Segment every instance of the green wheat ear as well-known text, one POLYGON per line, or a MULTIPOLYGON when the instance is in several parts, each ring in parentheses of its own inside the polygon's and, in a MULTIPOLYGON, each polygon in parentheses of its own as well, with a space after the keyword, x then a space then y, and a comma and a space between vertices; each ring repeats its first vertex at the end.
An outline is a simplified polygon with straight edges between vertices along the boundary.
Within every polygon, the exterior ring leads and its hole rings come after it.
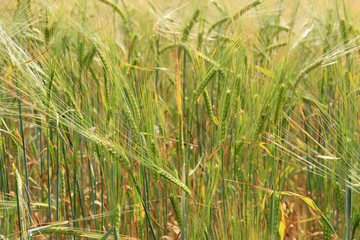
POLYGON ((91 141, 92 141, 97 144, 104 147, 108 152, 118 159, 126 169, 129 169, 130 167, 130 162, 122 147, 114 145, 104 139, 101 140, 100 138, 94 135, 90 134, 86 135, 86 137, 91 141))
POLYGON ((194 26, 195 24, 198 20, 199 15, 200 13, 200 9, 197 9, 194 13, 189 23, 187 24, 182 33, 182 41, 185 42, 187 41, 189 36, 190 32, 194 26))
POLYGON ((282 111, 281 110, 285 93, 286 91, 286 86, 285 84, 281 84, 280 86, 280 90, 279 91, 277 100, 275 105, 274 116, 274 125, 277 125, 278 121, 282 111))
POLYGON ((114 217, 114 227, 118 230, 120 231, 121 223, 121 216, 122 212, 121 205, 118 203, 116 206, 113 217, 114 217))
POLYGON ((226 132, 227 122, 226 120, 228 116, 230 107, 231 97, 231 92, 229 89, 226 93, 223 108, 222 106, 221 119, 221 140, 224 140, 226 136, 226 132))
MULTIPOLYGON (((159 152, 154 140, 152 139, 150 143, 151 147, 150 145, 151 152, 153 156, 155 164, 158 165, 159 163, 159 158, 160 160, 159 153, 159 152)), ((157 183, 159 179, 159 174, 157 172, 153 172, 153 176, 155 183, 157 183)))
POLYGON ((126 22, 126 18, 124 13, 123 12, 120 8, 119 6, 118 6, 114 3, 108 0, 98 0, 113 8, 116 13, 118 13, 121 18, 124 22, 126 22))
POLYGON ((248 11, 254 8, 263 2, 261 1, 263 0, 255 0, 255 1, 251 3, 243 8, 237 13, 235 14, 231 17, 225 17, 220 19, 210 26, 208 30, 208 34, 209 34, 217 27, 222 24, 227 23, 227 25, 229 25, 231 20, 235 21, 235 20, 243 15, 248 11))
POLYGON ((151 168, 158 174, 167 180, 171 182, 177 186, 185 192, 191 197, 189 198, 193 198, 193 196, 189 188, 182 182, 177 178, 172 175, 168 172, 155 166, 151 168))
POLYGON ((20 174, 17 169, 14 163, 13 165, 13 169, 15 174, 16 186, 16 196, 17 202, 18 216, 18 220, 20 231, 20 237, 21 239, 25 239, 24 233, 25 233, 26 226, 25 211, 25 199, 24 199, 22 190, 23 186, 22 180, 20 174))
POLYGON ((174 212, 175 216, 180 228, 181 228, 182 224, 181 219, 181 215, 180 211, 179 204, 176 198, 173 194, 170 194, 170 198, 169 196, 174 212))
POLYGON ((210 120, 212 121, 214 118, 212 107, 211 100, 207 90, 204 90, 204 96, 206 108, 206 110, 208 114, 210 120))

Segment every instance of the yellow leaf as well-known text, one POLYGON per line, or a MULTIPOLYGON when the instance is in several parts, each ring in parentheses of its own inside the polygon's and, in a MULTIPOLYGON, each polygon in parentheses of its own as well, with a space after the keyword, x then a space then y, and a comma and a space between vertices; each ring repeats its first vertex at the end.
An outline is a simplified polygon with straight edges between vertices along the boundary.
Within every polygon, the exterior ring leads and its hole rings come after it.
POLYGON ((285 231, 286 227, 285 222, 285 212, 284 212, 280 201, 279 205, 280 203, 281 220, 280 218, 279 229, 278 229, 279 231, 280 239, 283 240, 285 236, 285 231))
POLYGON ((266 199, 269 197, 274 193, 272 191, 269 195, 265 195, 263 200, 262 203, 262 209, 264 212, 265 208, 266 199))
POLYGON ((259 146, 265 150, 269 155, 273 157, 273 156, 269 150, 263 145, 265 144, 261 142, 260 144, 259 142, 259 146))
POLYGON ((294 193, 286 191, 281 192, 282 195, 292 196, 297 197, 304 201, 309 207, 312 213, 315 217, 318 216, 320 216, 324 223, 330 228, 333 233, 337 235, 336 231, 334 229, 328 220, 325 216, 317 206, 313 200, 307 197, 294 193))
POLYGON ((220 125, 218 119, 214 116, 213 115, 213 120, 215 124, 219 127, 220 125))

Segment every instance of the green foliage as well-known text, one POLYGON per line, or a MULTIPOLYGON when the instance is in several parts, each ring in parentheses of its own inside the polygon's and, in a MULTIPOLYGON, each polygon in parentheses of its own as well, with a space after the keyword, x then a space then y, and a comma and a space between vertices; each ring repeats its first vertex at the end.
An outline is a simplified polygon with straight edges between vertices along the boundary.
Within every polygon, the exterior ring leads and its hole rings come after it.
POLYGON ((359 26, 355 17, 359 4, 355 1, 330 0, 326 5, 321 1, 300 0, 236 1, 227 0, 205 1, 134 1, 124 0, 36 1, 23 0, 0 3, 0 239, 22 239, 39 236, 48 238, 141 239, 305 239, 313 237, 359 239, 360 208, 359 193, 360 172, 359 151, 360 135, 359 26))

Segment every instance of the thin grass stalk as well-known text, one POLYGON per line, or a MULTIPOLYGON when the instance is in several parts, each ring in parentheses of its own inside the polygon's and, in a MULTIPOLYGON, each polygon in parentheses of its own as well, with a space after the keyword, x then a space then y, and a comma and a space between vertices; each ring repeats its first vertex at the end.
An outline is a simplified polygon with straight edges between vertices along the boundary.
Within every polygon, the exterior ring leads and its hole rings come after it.
MULTIPOLYGON (((104 191, 105 190, 104 187, 104 179, 103 166, 100 166, 100 170, 101 186, 101 215, 103 216, 105 208, 104 191)), ((102 217, 101 220, 101 228, 99 229, 103 229, 104 227, 104 217, 102 217)))
MULTIPOLYGON (((308 180, 308 186, 307 184, 308 189, 309 197, 312 198, 313 191, 312 186, 312 175, 311 171, 310 166, 307 166, 308 172, 308 176, 307 174, 308 180)), ((312 113, 309 111, 311 110, 309 104, 306 104, 306 106, 305 110, 302 110, 305 118, 304 124, 304 128, 307 133, 309 130, 308 122, 308 118, 307 117, 308 113, 312 113)), ((309 152, 309 148, 308 150, 309 144, 309 138, 306 134, 305 139, 306 148, 305 151, 308 152, 309 152)), ((312 223, 312 228, 315 228, 314 223, 312 223)), ((307 160, 310 161, 310 159, 307 155, 307 160)))
POLYGON ((84 220, 83 221, 83 228, 86 228, 86 220, 85 222, 86 217, 86 213, 84 204, 84 200, 83 195, 81 189, 79 178, 79 176, 76 176, 76 184, 79 197, 79 200, 81 212, 82 215, 84 220))
MULTIPOLYGON (((59 192, 60 185, 59 182, 60 175, 59 158, 59 136, 57 132, 56 137, 56 145, 57 143, 56 150, 56 186, 56 221, 59 221, 60 215, 60 202, 59 197, 60 199, 59 192)), ((59 236, 60 235, 56 234, 56 240, 58 240, 59 236)))
MULTIPOLYGON (((225 179, 225 175, 224 156, 225 158, 224 148, 226 147, 227 141, 226 137, 227 137, 226 131, 227 125, 227 117, 229 113, 230 106, 231 100, 231 91, 227 89, 225 96, 222 109, 221 118, 220 140, 222 142, 223 146, 221 152, 221 164, 222 184, 222 200, 223 220, 223 226, 225 230, 226 228, 226 221, 227 217, 226 210, 226 190, 225 179)), ((225 235, 225 239, 227 236, 226 231, 224 233, 225 235)))
POLYGON ((143 200, 141 192, 141 190, 134 177, 131 171, 132 170, 128 170, 129 174, 131 175, 132 179, 133 180, 138 194, 140 199, 145 212, 146 214, 148 224, 149 222, 150 230, 152 238, 153 239, 155 240, 156 238, 155 232, 152 223, 151 218, 145 203, 143 200))
MULTIPOLYGON (((347 187, 346 196, 346 238, 347 240, 351 240, 351 219, 352 205, 351 207, 352 201, 352 193, 351 188, 347 187)), ((349 177, 349 182, 351 182, 351 180, 349 177)))
MULTIPOLYGON (((143 184, 143 192, 142 196, 143 196, 146 209, 150 209, 150 205, 149 198, 150 200, 149 186, 148 173, 146 167, 142 166, 141 169, 140 175, 144 178, 142 178, 143 184)), ((145 222, 146 236, 147 240, 149 237, 149 232, 151 231, 149 221, 145 222), (149 227, 150 231, 148 229, 149 227)))
MULTIPOLYGON (((95 190, 96 184, 94 187, 93 172, 93 171, 90 159, 88 156, 88 168, 89 174, 90 180, 89 178, 90 183, 91 195, 92 204, 93 208, 93 214, 96 215, 97 215, 96 209, 96 205, 95 203, 96 199, 95 190)), ((95 229, 97 225, 97 221, 95 217, 94 219, 95 229)))
MULTIPOLYGON (((77 205, 77 198, 79 198, 79 201, 82 197, 81 196, 80 189, 78 186, 78 180, 77 182, 78 176, 78 166, 77 157, 78 149, 77 134, 74 134, 74 143, 72 151, 72 163, 71 161, 72 167, 71 165, 73 173, 72 175, 73 179, 72 185, 73 189, 73 199, 74 219, 76 219, 79 214, 79 211, 81 211, 81 205, 80 203, 80 208, 79 210, 79 205, 77 205)), ((80 225, 77 221, 75 222, 74 223, 75 227, 77 227, 80 225)))
MULTIPOLYGON (((182 96, 182 111, 180 117, 181 119, 179 125, 183 126, 182 112, 185 112, 186 106, 186 55, 186 51, 184 48, 183 65, 182 90, 179 91, 181 91, 180 95, 182 96)), ((186 162, 185 161, 185 145, 183 144, 184 140, 184 130, 181 126, 180 131, 181 131, 180 136, 180 145, 182 156, 181 160, 183 161, 182 174, 182 181, 186 186, 188 173, 187 169, 188 167, 186 162)), ((184 240, 185 238, 186 213, 186 204, 185 197, 186 197, 185 193, 183 193, 182 202, 182 217, 181 234, 181 239, 184 240)), ((190 25, 187 26, 183 33, 183 40, 187 39, 188 36, 190 31, 198 17, 199 11, 196 11, 194 17, 191 21, 190 25)), ((189 135, 189 139, 190 141, 190 137, 189 135)), ((192 113, 187 113, 190 114, 192 113)))
MULTIPOLYGON (((177 113, 179 133, 178 140, 179 158, 180 166, 179 164, 181 175, 181 180, 183 185, 186 185, 186 173, 185 150, 184 146, 183 125, 183 113, 182 104, 183 98, 182 100, 183 95, 182 90, 182 83, 178 63, 178 56, 177 47, 175 47, 175 58, 176 80, 175 93, 176 97, 177 113)), ((184 240, 185 238, 185 224, 186 210, 186 206, 185 191, 182 191, 182 223, 183 223, 181 227, 181 239, 184 240)), ((174 36, 175 44, 176 46, 176 39, 174 36)))
POLYGON ((30 226, 32 221, 31 218, 31 207, 30 190, 29 183, 28 168, 28 164, 26 152, 25 138, 23 126, 22 111, 21 102, 21 98, 20 93, 18 93, 19 95, 18 102, 20 126, 20 132, 22 140, 22 146, 24 162, 25 180, 26 188, 27 204, 29 220, 29 221, 30 226))
MULTIPOLYGON (((51 131, 51 126, 48 126, 47 146, 47 179, 48 197, 48 216, 49 222, 52 222, 52 213, 51 209, 52 205, 51 200, 51 178, 50 171, 51 167, 50 162, 50 155, 51 139, 51 135, 52 129, 51 131)), ((50 235, 50 240, 52 239, 52 235, 50 235)))
POLYGON ((64 160, 64 164, 66 175, 67 191, 69 199, 70 205, 71 215, 73 222, 73 227, 75 227, 75 209, 73 208, 74 204, 73 205, 73 200, 71 192, 70 178, 70 174, 68 166, 66 159, 66 155, 65 144, 66 143, 62 142, 62 151, 64 160))

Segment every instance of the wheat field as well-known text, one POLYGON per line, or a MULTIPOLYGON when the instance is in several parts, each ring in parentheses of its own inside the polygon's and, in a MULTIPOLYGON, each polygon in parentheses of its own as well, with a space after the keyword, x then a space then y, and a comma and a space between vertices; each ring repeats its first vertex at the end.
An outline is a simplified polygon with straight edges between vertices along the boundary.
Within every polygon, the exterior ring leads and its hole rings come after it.
POLYGON ((0 0, 0 239, 165 239, 360 239, 360 24, 360 2, 353 0, 140 0, 0 0))

